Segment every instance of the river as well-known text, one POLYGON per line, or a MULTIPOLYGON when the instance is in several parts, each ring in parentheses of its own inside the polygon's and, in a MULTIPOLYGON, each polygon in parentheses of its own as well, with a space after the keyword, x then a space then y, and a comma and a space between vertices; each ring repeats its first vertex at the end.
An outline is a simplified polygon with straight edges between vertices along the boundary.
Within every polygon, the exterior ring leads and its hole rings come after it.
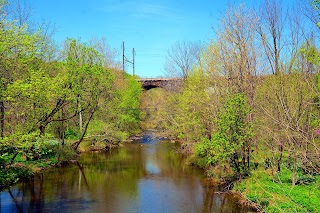
POLYGON ((199 170, 186 164, 185 159, 175 152, 177 144, 157 138, 151 131, 145 133, 142 138, 131 143, 126 143, 122 146, 109 152, 94 152, 82 154, 77 163, 60 168, 50 169, 41 174, 36 176, 33 180, 21 182, 7 190, 0 192, 0 213, 29 212, 89 212, 132 213, 139 212, 154 213, 161 212, 165 213, 206 212, 249 212, 237 205, 237 200, 231 193, 221 193, 218 188, 210 186, 199 170))

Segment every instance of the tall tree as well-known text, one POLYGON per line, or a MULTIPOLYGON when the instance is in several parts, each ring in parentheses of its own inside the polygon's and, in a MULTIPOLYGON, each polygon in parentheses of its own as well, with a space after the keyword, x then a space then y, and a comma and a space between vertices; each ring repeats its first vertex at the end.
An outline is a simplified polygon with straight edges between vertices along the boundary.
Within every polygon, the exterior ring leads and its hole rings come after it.
POLYGON ((98 52, 102 54, 103 60, 103 66, 108 69, 120 69, 121 64, 120 63, 116 61, 117 51, 110 46, 106 37, 99 38, 93 37, 90 41, 90 43, 98 52))
POLYGON ((254 84, 253 83, 253 76, 256 76, 257 72, 258 51, 256 47, 256 39, 255 28, 257 24, 257 20, 255 12, 247 8, 243 5, 237 8, 230 6, 221 22, 220 26, 216 31, 218 36, 220 49, 220 59, 223 64, 224 75, 230 80, 230 86, 234 88, 234 92, 245 92, 250 95, 250 98, 253 99, 254 84))
POLYGON ((165 69, 167 73, 171 76, 187 78, 190 74, 191 71, 193 67, 200 63, 200 56, 202 48, 202 46, 200 42, 177 41, 168 51, 166 60, 165 69))
POLYGON ((287 15, 287 14, 283 12, 281 1, 273 0, 265 0, 261 5, 260 12, 259 10, 260 18, 259 17, 260 22, 257 26, 257 31, 260 36, 262 45, 264 49, 266 58, 268 60, 271 70, 273 74, 280 74, 280 67, 281 63, 282 53, 285 43, 284 37, 287 15))
POLYGON ((0 76, 1 80, 0 95, 0 135, 3 136, 5 129, 5 115, 6 93, 7 88, 9 84, 28 75, 28 69, 33 62, 35 61, 38 54, 38 49, 39 36, 36 34, 32 34, 28 32, 27 27, 16 27, 13 22, 9 22, 5 19, 1 20, 0 37, 0 45, 1 49, 0 60, 0 76))
POLYGON ((112 86, 113 76, 108 70, 103 67, 103 55, 93 47, 80 41, 73 39, 68 39, 65 43, 65 47, 64 51, 65 57, 65 61, 68 71, 69 86, 73 95, 73 109, 77 109, 76 111, 79 117, 80 139, 74 143, 74 149, 76 150, 84 138, 90 123, 93 119, 94 113, 98 110, 101 97, 109 93, 112 86))

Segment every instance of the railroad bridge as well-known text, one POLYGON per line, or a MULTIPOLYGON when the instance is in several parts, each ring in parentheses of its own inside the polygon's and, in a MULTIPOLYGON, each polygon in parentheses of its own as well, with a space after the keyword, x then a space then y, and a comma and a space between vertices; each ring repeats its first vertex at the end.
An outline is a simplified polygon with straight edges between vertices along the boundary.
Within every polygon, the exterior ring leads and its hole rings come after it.
POLYGON ((144 90, 148 90, 154 88, 163 88, 164 90, 171 91, 176 91, 182 86, 183 78, 141 78, 137 80, 141 83, 141 85, 144 90))

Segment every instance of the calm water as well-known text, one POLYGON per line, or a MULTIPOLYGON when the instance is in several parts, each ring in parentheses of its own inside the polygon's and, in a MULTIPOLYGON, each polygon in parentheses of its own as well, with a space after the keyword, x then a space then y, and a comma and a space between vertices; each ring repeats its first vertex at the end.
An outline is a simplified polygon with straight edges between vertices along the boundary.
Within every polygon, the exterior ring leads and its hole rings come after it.
POLYGON ((51 169, 38 176, 32 181, 20 183, 0 193, 0 213, 23 212, 96 212, 125 213, 144 212, 148 213, 159 212, 167 213, 190 212, 247 212, 236 204, 235 198, 231 194, 219 193, 217 189, 208 186, 199 171, 185 164, 184 159, 174 152, 176 146, 169 142, 162 141, 152 136, 152 132, 147 132, 142 139, 131 144, 126 144, 122 147, 106 153, 89 153, 81 155, 78 164, 68 166, 63 168, 51 169))

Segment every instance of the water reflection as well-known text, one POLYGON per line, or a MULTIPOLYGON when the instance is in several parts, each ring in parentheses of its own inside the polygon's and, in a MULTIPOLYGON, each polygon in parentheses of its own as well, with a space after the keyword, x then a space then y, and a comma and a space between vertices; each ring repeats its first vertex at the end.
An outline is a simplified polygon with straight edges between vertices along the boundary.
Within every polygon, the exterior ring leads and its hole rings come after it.
POLYGON ((77 163, 63 168, 53 169, 42 174, 29 181, 18 184, 9 190, 0 193, 0 213, 5 212, 245 212, 247 211, 238 207, 232 195, 221 193, 216 193, 214 189, 206 184, 204 180, 196 169, 186 165, 183 158, 176 154, 174 144, 167 142, 161 142, 148 133, 139 141, 124 146, 109 153, 91 153, 83 154, 77 163))

